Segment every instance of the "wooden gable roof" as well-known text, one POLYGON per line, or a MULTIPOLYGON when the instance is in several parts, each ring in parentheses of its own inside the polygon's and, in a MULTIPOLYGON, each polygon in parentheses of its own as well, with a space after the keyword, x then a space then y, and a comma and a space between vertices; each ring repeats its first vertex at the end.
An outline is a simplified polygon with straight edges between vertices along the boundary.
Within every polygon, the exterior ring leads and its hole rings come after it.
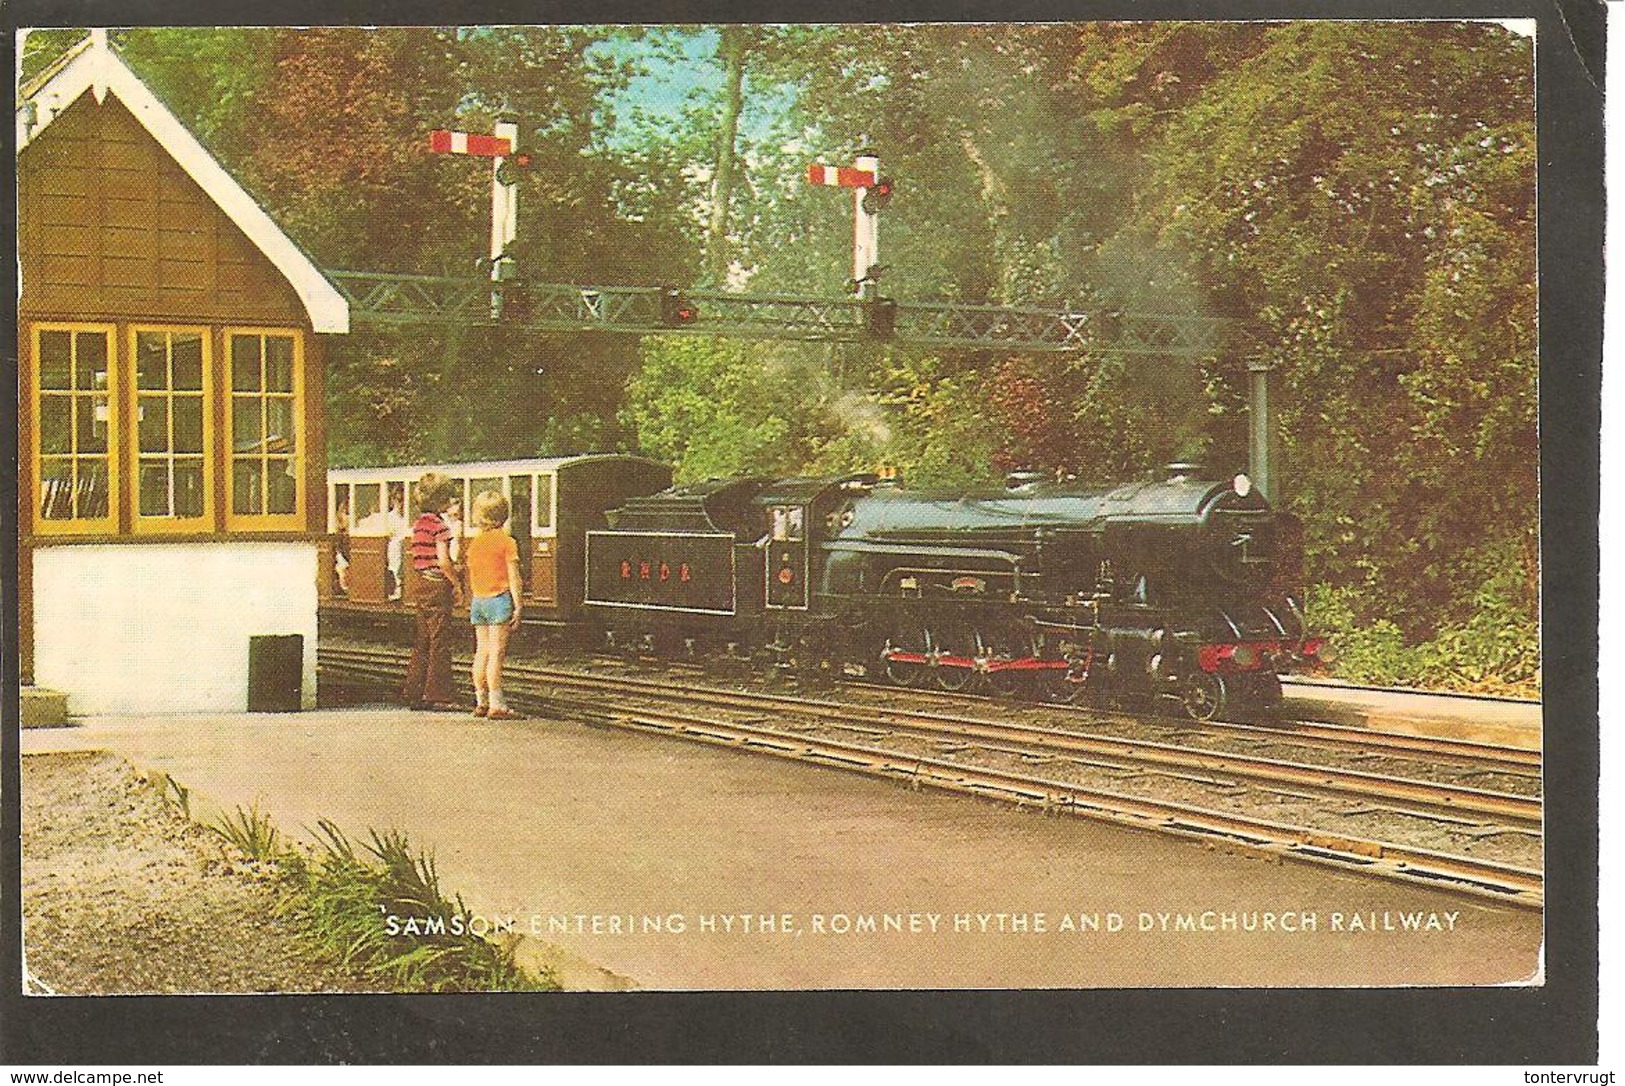
POLYGON ((80 97, 89 92, 99 104, 110 94, 117 98, 167 153, 272 264, 297 294, 316 333, 348 333, 350 309, 344 297, 289 237, 176 118, 108 45, 105 31, 98 30, 21 91, 15 116, 18 156, 80 97))

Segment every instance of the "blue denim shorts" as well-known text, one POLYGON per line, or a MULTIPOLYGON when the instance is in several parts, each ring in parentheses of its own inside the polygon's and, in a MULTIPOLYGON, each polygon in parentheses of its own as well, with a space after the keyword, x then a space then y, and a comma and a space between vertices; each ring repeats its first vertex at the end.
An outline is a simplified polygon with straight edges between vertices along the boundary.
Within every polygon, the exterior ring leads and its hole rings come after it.
POLYGON ((494 596, 473 598, 470 607, 470 617, 471 625, 498 625, 506 623, 512 619, 514 612, 514 604, 511 594, 506 591, 494 596))

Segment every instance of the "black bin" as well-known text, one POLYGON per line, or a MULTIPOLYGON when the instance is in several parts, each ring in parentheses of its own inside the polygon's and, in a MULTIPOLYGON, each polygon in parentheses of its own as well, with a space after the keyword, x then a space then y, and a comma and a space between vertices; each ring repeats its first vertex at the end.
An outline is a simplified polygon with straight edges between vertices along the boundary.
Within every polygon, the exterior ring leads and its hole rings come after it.
POLYGON ((251 712, 293 712, 302 709, 303 634, 250 636, 249 655, 247 710, 251 712))

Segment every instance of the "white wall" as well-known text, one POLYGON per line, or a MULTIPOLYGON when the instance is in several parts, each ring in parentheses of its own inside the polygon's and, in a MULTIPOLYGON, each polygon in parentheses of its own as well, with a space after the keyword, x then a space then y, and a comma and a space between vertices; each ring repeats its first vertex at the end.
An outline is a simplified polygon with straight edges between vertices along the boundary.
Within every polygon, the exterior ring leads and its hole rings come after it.
POLYGON ((249 637, 253 635, 304 634, 304 707, 314 708, 317 619, 317 550, 314 543, 216 543, 45 546, 34 552, 35 677, 37 684, 67 693, 71 714, 159 712, 242 712, 247 702, 249 637))

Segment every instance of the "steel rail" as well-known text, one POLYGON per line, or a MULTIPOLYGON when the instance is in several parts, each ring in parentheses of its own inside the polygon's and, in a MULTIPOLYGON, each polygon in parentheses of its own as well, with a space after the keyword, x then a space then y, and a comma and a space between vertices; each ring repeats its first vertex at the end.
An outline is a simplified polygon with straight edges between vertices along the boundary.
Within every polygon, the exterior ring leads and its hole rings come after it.
MULTIPOLYGON (((1540 750, 1473 741, 1346 726, 1322 721, 1294 720, 1273 727, 1227 721, 1188 722, 1183 725, 1169 722, 1168 727, 1211 732, 1224 732, 1265 741, 1363 752, 1372 751, 1402 756, 1424 754, 1482 766, 1504 767, 1508 770, 1539 769, 1543 760, 1540 750)), ((983 694, 963 694, 890 686, 878 682, 861 684, 894 696, 910 696, 923 701, 984 702, 996 705, 1012 703, 983 694)), ((1033 708, 1082 710, 1075 706, 1033 704, 1033 708)))
POLYGON ((1029 749, 1000 749, 999 753, 1022 755, 1038 751, 1113 758, 1125 763, 1112 767, 1217 772, 1236 779, 1273 785, 1290 785, 1338 795, 1414 804, 1430 811, 1485 816, 1512 824, 1509 828, 1540 828, 1543 812, 1540 799, 1499 792, 1227 752, 1212 752, 1145 740, 1087 736, 1028 725, 764 694, 695 687, 677 689, 649 679, 587 675, 513 662, 507 671, 543 683, 624 695, 630 690, 655 699, 728 707, 739 711, 789 713, 848 729, 866 724, 881 730, 902 730, 921 737, 1020 742, 1029 749))
MULTIPOLYGON (((619 727, 750 750, 909 783, 914 786, 967 793, 1040 808, 1049 813, 1066 814, 1208 840, 1217 839, 1287 859, 1334 866, 1440 888, 1468 892, 1527 907, 1543 905, 1543 875, 1530 869, 1291 825, 1187 804, 1138 797, 989 768, 970 766, 828 739, 816 739, 749 724, 727 723, 650 709, 630 711, 535 691, 523 684, 509 690, 518 702, 561 707, 619 727)), ((383 673, 381 660, 332 661, 328 665, 374 677, 383 673)))
POLYGON ((710 687, 676 690, 651 680, 616 677, 612 679, 512 663, 509 670, 537 680, 603 690, 637 688, 662 699, 730 705, 746 711, 783 711, 836 723, 839 727, 863 722, 931 737, 1016 740, 1041 750, 1129 759, 1139 765, 1225 773, 1242 779, 1306 787, 1369 799, 1399 800, 1453 813, 1467 812, 1537 826, 1542 822, 1541 801, 1512 794, 1226 752, 1210 752, 1145 740, 1083 736, 1028 725, 761 694, 719 690, 710 687))
MULTIPOLYGON (((1542 761, 1540 751, 1471 741, 1350 727, 1320 722, 1293 721, 1289 727, 1271 727, 1223 721, 1166 723, 1169 730, 1199 733, 1225 733, 1257 741, 1405 758, 1424 754, 1449 760, 1486 773, 1497 773, 1538 781, 1542 761)), ((996 705, 1007 704, 981 695, 960 695, 858 682, 856 687, 926 701, 961 703, 974 700, 996 705)), ((843 710, 908 712, 890 707, 883 709, 845 703, 814 702, 797 698, 784 701, 799 706, 819 704, 843 710)), ((1030 708, 1058 711, 1076 707, 1034 704, 1030 708)), ((538 667, 510 657, 510 667, 538 667)), ((934 713, 919 713, 923 720, 949 719, 934 713)), ((971 720, 1006 727, 1023 727, 1014 723, 971 720)), ((748 695, 738 692, 726 692, 736 696, 775 697, 769 694, 748 695)), ((1041 734, 1054 734, 1054 729, 1038 728, 1041 734)), ((348 651, 370 651, 353 645, 348 651)), ((626 682, 647 682, 627 676, 626 682)), ((1146 741, 1126 739, 1117 741, 1131 743, 1146 741)), ((703 669, 694 667, 696 674, 704 675, 703 669)), ((655 689, 667 689, 656 682, 655 689)), ((1192 749, 1177 745, 1172 749, 1192 749)))
MULTIPOLYGON (((1541 770, 1543 760, 1541 750, 1469 740, 1398 732, 1298 719, 1265 726, 1227 721, 1207 721, 1186 726, 1208 732, 1223 732, 1264 741, 1392 755, 1402 757, 1424 754, 1497 771, 1541 770)), ((872 689, 893 697, 913 698, 925 702, 984 703, 1056 711, 1093 711, 1074 706, 1007 700, 976 692, 951 692, 894 686, 879 682, 848 677, 846 682, 860 689, 872 689)), ((411 617, 379 612, 374 605, 339 600, 322 605, 346 616, 411 617)), ((526 626, 562 627, 562 622, 525 617, 526 626)), ((1342 688, 1354 690, 1383 690, 1350 685, 1342 688)), ((661 665, 674 666, 672 660, 658 660, 661 665)), ((1168 721, 1169 728, 1179 726, 1168 721)))

